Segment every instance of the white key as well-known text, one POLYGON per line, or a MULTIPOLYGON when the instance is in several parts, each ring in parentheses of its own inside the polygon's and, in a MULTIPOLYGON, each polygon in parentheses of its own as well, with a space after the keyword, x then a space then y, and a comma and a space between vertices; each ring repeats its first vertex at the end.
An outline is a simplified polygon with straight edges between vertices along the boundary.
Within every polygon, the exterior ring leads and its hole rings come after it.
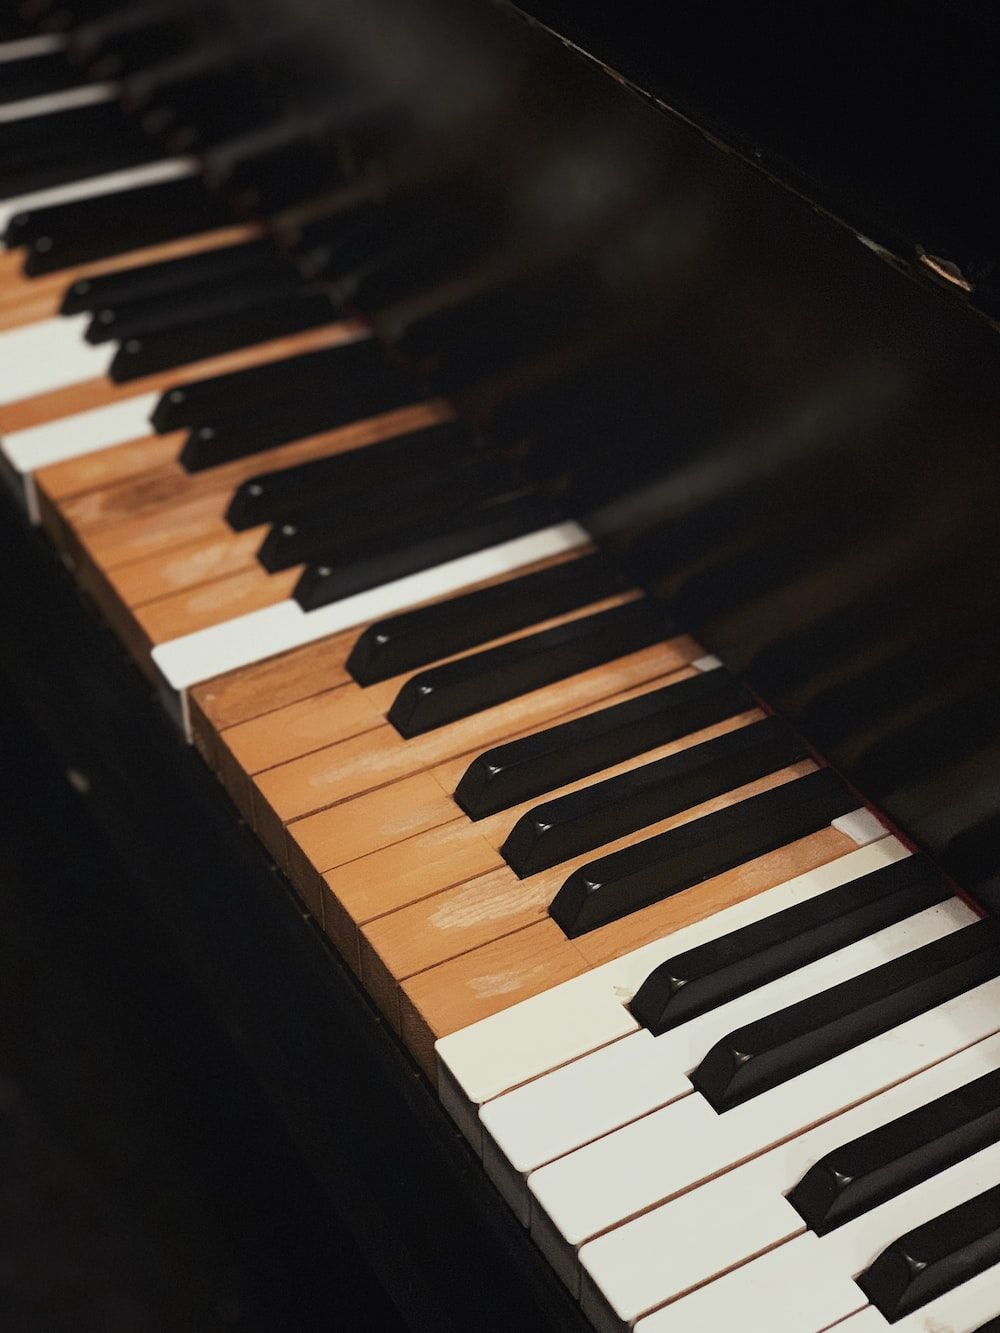
POLYGON ((0 44, 0 63, 25 60, 56 52, 65 49, 66 41, 64 35, 48 34, 20 39, 0 44))
POLYGON ((806 1230, 802 1218, 783 1197, 829 1152, 1000 1067, 1000 1038, 994 1036, 767 1152, 763 1155, 593 1240, 581 1248, 582 1284, 581 1300, 588 1318, 602 1332, 628 1328, 642 1315, 806 1230))
POLYGON ((0 125, 23 119, 75 109, 110 101, 118 94, 117 86, 112 84, 87 84, 67 90, 23 99, 18 101, 0 105, 0 125))
POLYGON ((821 1238, 808 1231, 781 1247, 722 1277, 637 1323, 637 1333, 687 1333, 732 1328, 758 1333, 815 1333, 865 1308, 869 1302, 854 1280, 895 1239, 1000 1182, 1000 1146, 997 1142, 821 1238))
POLYGON ((195 684, 327 636, 400 612, 423 601, 456 593, 470 585, 515 570, 541 559, 574 550, 590 542, 588 534, 574 522, 554 525, 338 601, 307 613, 292 599, 169 642, 153 649, 152 657, 169 691, 181 696, 195 684))
POLYGON ((437 1041, 440 1096, 458 1123, 472 1126, 471 1139, 478 1143, 479 1121, 474 1109, 491 1099, 639 1029, 626 1005, 649 974, 670 957, 805 901, 907 856, 909 851, 893 837, 848 854, 611 961, 521 1003, 437 1041))
POLYGON ((722 1278, 638 1322, 637 1333, 712 1333, 738 1329, 742 1333, 818 1333, 832 1323, 829 1312, 834 1309, 849 1314, 865 1308, 866 1298, 850 1277, 831 1269, 814 1236, 804 1235, 735 1273, 736 1283, 722 1278), (736 1308, 741 1300, 745 1308, 736 1308))
POLYGON ((9 461, 18 471, 26 473, 101 449, 152 434, 150 418, 160 398, 159 393, 147 393, 12 433, 3 438, 2 447, 9 461))
POLYGON ((536 1168, 692 1092, 689 1076, 712 1046, 732 1031, 937 940, 976 920, 974 912, 955 897, 884 929, 655 1037, 645 1028, 487 1104, 480 1113, 484 1128, 484 1160, 497 1185, 517 1194, 516 1172, 522 1177, 536 1168), (514 1172, 501 1170, 508 1162, 514 1172))
POLYGON ((894 1323, 889 1323, 876 1308, 870 1306, 837 1326, 837 1333, 976 1333, 983 1325, 1000 1316, 1000 1263, 894 1323))
POLYGON ((94 197, 119 193, 193 175, 197 170, 197 162, 192 158, 175 157, 126 169, 83 178, 18 196, 0 200, 0 235, 6 231, 11 219, 18 214, 36 208, 47 208, 94 197))
POLYGON ((693 667, 702 672, 706 672, 722 668, 723 664, 722 660, 717 656, 713 654, 708 654, 692 663, 693 667))
POLYGON ((6 404, 105 375, 118 349, 118 343, 114 341, 93 345, 85 341, 84 335, 91 318, 89 312, 79 315, 47 319, 34 324, 0 333, 0 404, 6 404))
POLYGON ((150 417, 161 395, 153 393, 133 397, 111 405, 93 409, 12 433, 0 441, 0 453, 16 479, 15 492, 21 496, 33 521, 38 523, 38 509, 32 475, 38 469, 101 449, 143 437, 151 433, 150 417))
POLYGON ((832 821, 833 827, 849 836, 860 846, 877 840, 885 836, 887 832, 886 827, 870 809, 862 808, 838 817, 832 821))
POLYGON ((528 1178, 532 1197, 531 1226, 554 1266, 573 1284, 577 1270, 573 1251, 588 1239, 681 1193, 796 1134, 1000 1031, 1000 980, 990 981, 720 1115, 696 1092, 537 1171, 528 1178))

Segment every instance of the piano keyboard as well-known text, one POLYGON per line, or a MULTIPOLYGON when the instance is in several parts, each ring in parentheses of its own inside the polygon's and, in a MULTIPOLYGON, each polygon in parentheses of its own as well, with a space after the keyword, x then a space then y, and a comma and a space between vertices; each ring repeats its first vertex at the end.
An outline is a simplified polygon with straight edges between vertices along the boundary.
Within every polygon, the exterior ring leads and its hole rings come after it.
POLYGON ((11 92, 0 105, 0 141, 16 149, 0 209, 10 248, 0 271, 0 427, 5 476, 170 705, 236 805, 425 1073, 500 1192, 599 1329, 663 1333, 736 1327, 801 1333, 987 1329, 1000 1318, 1000 926, 980 918, 713 658, 595 548, 570 514, 477 449, 446 403, 385 363, 368 330, 282 255, 257 225, 235 222, 201 184, 193 158, 157 158, 120 113, 112 86, 73 83, 55 37, 0 44, 11 92))

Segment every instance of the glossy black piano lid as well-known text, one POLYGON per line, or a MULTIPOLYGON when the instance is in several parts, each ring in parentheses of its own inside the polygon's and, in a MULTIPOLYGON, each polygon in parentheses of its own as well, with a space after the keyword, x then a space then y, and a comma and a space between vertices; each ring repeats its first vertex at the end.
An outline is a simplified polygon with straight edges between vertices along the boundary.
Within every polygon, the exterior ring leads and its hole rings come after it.
POLYGON ((709 128, 841 216, 909 254, 917 247, 956 263, 969 280, 996 279, 1000 206, 992 181, 1000 140, 995 91, 1000 70, 1000 17, 994 7, 973 1, 914 0, 904 6, 869 0, 844 0, 833 6, 793 6, 779 12, 762 0, 683 0, 665 7, 656 0, 633 0, 626 15, 603 0, 514 0, 516 7, 700 125, 709 128))

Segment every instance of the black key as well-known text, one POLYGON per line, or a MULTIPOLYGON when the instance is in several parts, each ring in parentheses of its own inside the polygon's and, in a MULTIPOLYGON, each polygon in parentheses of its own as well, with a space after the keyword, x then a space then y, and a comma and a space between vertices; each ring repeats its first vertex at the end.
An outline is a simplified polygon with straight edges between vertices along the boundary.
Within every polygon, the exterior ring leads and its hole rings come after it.
POLYGON ((204 423, 192 431, 180 455, 181 462, 188 471, 193 472, 276 447, 281 444, 386 413, 420 401, 427 396, 416 379, 387 367, 380 367, 377 372, 364 377, 330 379, 325 383, 312 385, 308 392, 272 404, 204 423))
POLYGON ((995 977, 1000 975, 1000 921, 982 920, 817 995, 808 998, 728 1035, 711 1049, 692 1076, 692 1083, 720 1113, 737 1105, 995 977))
POLYGON ((114 254, 206 231, 228 224, 233 220, 225 203, 209 194, 198 179, 182 179, 31 211, 13 218, 8 233, 8 244, 27 244, 26 272, 32 276, 102 259, 114 254))
POLYGON ((351 595, 407 576, 474 552, 499 544, 560 521, 563 517, 561 510, 546 499, 519 497, 466 517, 450 529, 440 524, 432 534, 420 527, 411 545, 403 541, 391 549, 373 548, 369 541, 360 542, 338 554, 337 565, 313 565, 305 570, 294 591, 295 600, 307 611, 351 595))
POLYGON ((588 864, 569 876, 548 910, 570 939, 622 917, 825 827, 831 820, 856 808, 857 802, 831 770, 823 770, 799 778, 588 864))
POLYGON ((222 279, 174 293, 169 292, 116 307, 103 307, 94 313, 85 335, 88 342, 97 344, 115 339, 120 342, 132 338, 143 338, 229 317, 242 310, 252 315, 256 308, 300 294, 304 284, 294 267, 279 259, 265 268, 245 275, 237 281, 222 279))
POLYGON ((178 386, 161 397, 150 419, 160 434, 192 426, 210 419, 223 417, 310 391, 314 384, 323 382, 329 377, 347 378, 375 373, 384 365, 382 349, 374 339, 366 338, 347 344, 323 349, 178 386))
POLYGON ((489 750, 472 761, 453 795, 460 808, 475 821, 601 770, 753 707, 753 700, 724 669, 710 671, 489 750))
POLYGON ((1000 1314, 997 1317, 980 1326, 974 1333, 1000 1333, 1000 1314))
POLYGON ((381 482, 376 497, 352 491, 322 495, 314 509, 273 527, 258 550, 258 559, 269 573, 320 560, 327 566, 339 566, 345 549, 358 559, 362 542, 374 558, 381 552, 396 550, 467 528, 477 514, 487 514, 489 506, 527 493, 523 477, 510 465, 488 458, 465 460, 452 472, 411 476, 402 472, 381 482))
POLYGON ((786 1197, 816 1234, 823 1235, 1000 1140, 1000 1068, 830 1152, 814 1165, 786 1197))
POLYGON ((393 617, 370 626, 359 638, 347 660, 347 669, 360 685, 366 686, 472 648, 492 639, 598 601, 624 589, 625 579, 604 556, 593 554, 393 617))
POLYGON ((198 254, 78 280, 67 289, 60 308, 62 315, 116 307, 226 279, 240 281, 247 275, 270 265, 277 256, 271 240, 262 240, 222 247, 198 254))
POLYGON ((638 991, 630 1007, 635 1018, 653 1034, 658 1035, 949 897, 950 893, 939 872, 924 857, 910 856, 667 960, 652 972, 638 991))
POLYGON ((225 518, 236 531, 302 514, 329 496, 342 496, 360 491, 376 492, 385 481, 403 474, 413 476, 433 471, 440 476, 447 468, 456 468, 477 450, 475 438, 465 425, 449 422, 417 430, 372 445, 251 478, 236 490, 225 518))
POLYGON ((469 197, 468 184, 457 176, 447 180, 431 177, 415 187, 390 194, 388 198, 363 200, 346 212, 340 210, 306 224, 301 230, 300 244, 316 254, 325 253, 328 272, 340 278, 378 268, 401 249, 411 252, 413 240, 436 231, 443 235, 456 216, 464 215, 463 201, 469 197))
POLYGON ((271 216, 309 198, 331 192, 349 183, 344 155, 332 143, 314 142, 307 135, 296 140, 241 157, 221 173, 222 188, 249 201, 255 211, 271 216))
POLYGON ((70 156, 80 148, 84 153, 101 138, 125 134, 133 138, 137 137, 118 104, 112 99, 89 105, 45 113, 0 123, 0 158, 5 173, 14 163, 26 160, 54 160, 70 156))
POLYGON ((5 61, 0 68, 0 104, 7 104, 70 89, 81 84, 81 73, 70 63, 62 52, 52 52, 14 61, 5 61))
POLYGON ((541 805, 519 818, 500 850, 508 864, 522 878, 579 855, 778 770, 806 757, 805 748, 781 721, 771 717, 541 805))
POLYGON ((258 343, 323 325, 336 320, 337 312, 326 293, 308 291, 221 319, 125 341, 113 359, 109 373, 113 382, 121 383, 258 343))
POLYGON ((146 22, 114 25, 108 24, 86 32, 84 53, 90 64, 92 76, 104 79, 120 79, 136 73, 144 67, 177 56, 191 45, 194 37, 181 18, 169 18, 165 13, 155 14, 150 10, 146 22))
POLYGON ((11 144, 14 132, 35 124, 36 120, 11 122, 0 126, 0 178, 5 196, 45 188, 46 182, 81 180, 124 166, 162 156, 162 151, 124 122, 118 111, 116 120, 108 121, 114 106, 109 103, 37 118, 37 141, 25 137, 23 143, 11 144), (77 138, 65 120, 70 114, 74 117, 73 128, 84 128, 84 137, 77 138))
POLYGON ((277 115, 281 107, 268 97, 269 90, 246 61, 233 60, 233 53, 209 48, 192 54, 184 53, 178 61, 159 63, 147 72, 141 71, 129 80, 128 95, 141 110, 143 127, 151 134, 181 137, 187 147, 198 143, 211 145, 244 133, 260 124, 269 105, 277 115))
MULTIPOLYGON (((132 167, 162 157, 162 150, 150 140, 132 135, 117 135, 100 136, 97 142, 85 145, 75 144, 50 146, 48 151, 37 153, 30 148, 21 153, 0 153, 0 198, 9 199, 68 183, 85 180, 132 167)), ((20 244, 8 227, 8 245, 20 244)))
POLYGON ((669 638, 675 631, 663 607, 645 598, 589 616, 429 669, 410 678, 400 690, 387 716, 404 738, 410 738, 669 638))
POLYGON ((995 1186, 916 1228, 892 1243, 856 1280, 865 1295, 890 1323, 895 1322, 992 1267, 1000 1261, 1000 1186, 995 1186))

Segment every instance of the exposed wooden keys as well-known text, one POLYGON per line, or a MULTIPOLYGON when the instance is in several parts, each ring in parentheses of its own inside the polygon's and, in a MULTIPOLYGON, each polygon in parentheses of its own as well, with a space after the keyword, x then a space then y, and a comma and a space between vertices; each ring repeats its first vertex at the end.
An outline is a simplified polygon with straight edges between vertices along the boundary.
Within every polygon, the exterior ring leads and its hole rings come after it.
MULTIPOLYGON (((454 791, 475 755, 493 745, 691 676, 690 664, 702 654, 684 638, 652 646, 406 740, 385 720, 407 674, 363 688, 343 676, 358 631, 290 655, 287 682, 276 662, 246 669, 192 691, 192 709, 200 746, 342 952, 430 1074, 434 1072, 434 1040, 655 938, 843 854, 857 844, 830 826, 717 876, 703 884, 571 942, 548 916, 548 906, 569 874, 589 858, 586 852, 519 880, 499 850, 534 800, 472 822, 454 801, 454 791), (270 695, 267 682, 277 682, 280 695, 270 695)), ((600 850, 612 852, 805 775, 816 767, 804 758, 682 811, 649 821, 600 850)), ((560 797, 584 790, 598 778, 620 775, 761 718, 750 708, 626 758, 600 774, 582 777, 551 794, 560 797)), ((557 619, 573 621, 587 607, 557 619)), ((506 637, 515 641, 537 625, 506 637)))

